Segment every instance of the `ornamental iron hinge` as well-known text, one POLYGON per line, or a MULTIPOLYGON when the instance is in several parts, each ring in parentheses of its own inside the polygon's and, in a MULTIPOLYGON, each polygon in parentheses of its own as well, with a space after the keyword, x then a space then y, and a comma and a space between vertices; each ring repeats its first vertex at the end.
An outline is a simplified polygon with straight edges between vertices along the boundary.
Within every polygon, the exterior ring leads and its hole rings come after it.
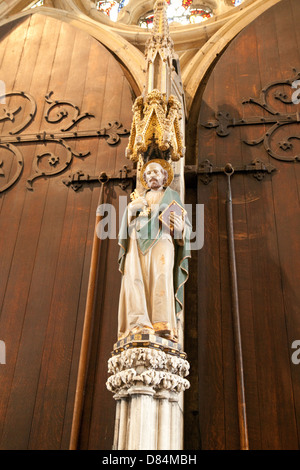
POLYGON ((74 173, 70 174, 67 178, 62 181, 67 187, 71 187, 74 191, 78 191, 85 184, 97 183, 101 183, 104 176, 108 178, 108 181, 112 181, 117 182, 119 186, 122 190, 126 190, 130 183, 136 175, 136 170, 127 168, 125 164, 122 169, 120 169, 118 173, 111 176, 107 175, 103 172, 98 175, 91 175, 87 174, 80 170, 74 173))
POLYGON ((259 138, 250 140, 243 140, 244 143, 251 146, 255 146, 262 143, 269 156, 277 160, 289 162, 300 162, 300 154, 296 151, 293 141, 300 140, 300 133, 282 136, 283 131, 288 132, 292 125, 298 125, 300 122, 300 109, 296 107, 300 102, 300 72, 293 68, 295 75, 291 79, 275 81, 266 86, 261 90, 259 98, 249 98, 242 101, 242 104, 252 104, 265 111, 263 116, 246 117, 239 119, 232 116, 229 111, 223 109, 215 112, 215 118, 206 122, 201 126, 211 129, 215 129, 217 135, 224 138, 230 134, 231 128, 252 126, 250 125, 266 127, 265 131, 259 138), (294 105, 296 111, 292 113, 283 113, 270 104, 270 98, 285 105, 294 105), (277 139, 277 132, 281 130, 279 134, 277 139))
POLYGON ((22 133, 25 129, 31 125, 36 115, 37 107, 35 98, 29 94, 22 91, 15 91, 0 95, 0 122, 10 121, 14 125, 7 135, 0 135, 0 150, 1 154, 0 165, 0 177, 5 177, 5 171, 9 176, 7 182, 0 187, 0 193, 4 192, 14 184, 20 177, 24 167, 24 161, 23 156, 18 146, 22 144, 43 144, 56 143, 66 151, 58 154, 48 151, 39 154, 34 157, 31 173, 26 184, 27 189, 32 190, 34 180, 40 177, 46 177, 56 175, 65 171, 72 164, 73 157, 82 158, 89 156, 91 152, 79 153, 66 142, 71 139, 76 140, 86 138, 105 138, 107 145, 116 145, 120 140, 121 136, 129 135, 129 131, 118 121, 109 122, 104 128, 95 130, 76 130, 72 129, 82 120, 96 118, 93 114, 87 112, 81 113, 79 107, 69 101, 52 99, 53 91, 49 92, 45 97, 45 101, 49 105, 44 116, 45 121, 49 124, 61 124, 60 131, 43 130, 37 133, 22 133), (5 104, 8 99, 18 101, 22 105, 5 104), (22 111, 23 115, 21 122, 16 123, 18 114, 22 111), (12 173, 10 167, 16 168, 12 173))
MULTIPOLYGON (((198 170, 195 165, 185 165, 185 179, 187 183, 191 182, 198 175, 200 175, 200 179, 204 184, 208 184, 211 182, 213 174, 220 174, 224 173, 233 166, 229 163, 224 166, 214 166, 209 160, 205 160, 199 164, 198 170)), ((259 160, 256 160, 247 165, 239 165, 234 167, 234 173, 252 173, 257 180, 262 180, 266 174, 269 174, 276 170, 274 166, 268 163, 263 162, 259 160)), ((69 174, 67 178, 62 181, 67 187, 71 187, 74 191, 78 191, 82 186, 86 184, 101 183, 101 175, 90 175, 79 169, 77 172, 69 174)), ((124 165, 117 174, 115 174, 108 179, 117 182, 121 189, 126 190, 130 183, 136 176, 137 172, 135 169, 131 169, 124 165)))
POLYGON ((276 170, 276 167, 270 164, 257 159, 248 164, 242 165, 238 165, 234 166, 230 163, 225 164, 225 166, 214 166, 209 160, 205 160, 201 162, 197 170, 197 174, 201 176, 199 178, 204 184, 208 184, 211 182, 213 174, 226 174, 229 168, 235 173, 249 173, 253 174, 253 177, 260 181, 263 179, 266 174, 269 174, 276 170))

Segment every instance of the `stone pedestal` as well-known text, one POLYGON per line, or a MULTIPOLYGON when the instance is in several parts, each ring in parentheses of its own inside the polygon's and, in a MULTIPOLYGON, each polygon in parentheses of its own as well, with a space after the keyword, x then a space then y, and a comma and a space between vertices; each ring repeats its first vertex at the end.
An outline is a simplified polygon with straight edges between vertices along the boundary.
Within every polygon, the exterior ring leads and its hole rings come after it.
POLYGON ((150 335, 134 335, 125 341, 116 344, 112 355, 108 362, 108 370, 111 375, 107 381, 107 389, 114 393, 116 404, 115 433, 113 450, 181 450, 183 443, 183 393, 190 385, 186 377, 189 372, 189 364, 184 353, 180 351, 180 347, 169 341, 150 335))

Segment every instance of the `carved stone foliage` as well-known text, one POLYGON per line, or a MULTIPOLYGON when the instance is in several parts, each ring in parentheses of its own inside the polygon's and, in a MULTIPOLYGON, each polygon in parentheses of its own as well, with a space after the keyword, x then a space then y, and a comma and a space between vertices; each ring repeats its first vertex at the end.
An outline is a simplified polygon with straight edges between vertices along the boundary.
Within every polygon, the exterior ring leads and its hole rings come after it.
POLYGON ((107 145, 115 145, 120 141, 120 137, 130 133, 118 121, 110 122, 102 129, 78 131, 73 129, 84 119, 93 119, 95 116, 87 112, 82 113, 77 105, 69 101, 63 100, 54 100, 52 90, 45 96, 46 110, 43 120, 50 126, 49 130, 43 130, 36 133, 23 133, 33 123, 37 110, 37 106, 35 98, 29 94, 22 91, 13 91, 0 96, 0 103, 9 102, 9 104, 0 104, 0 123, 7 121, 12 122, 12 127, 7 134, 2 133, 0 137, 0 193, 4 192, 14 184, 20 177, 24 167, 24 161, 21 151, 18 147, 22 144, 40 144, 45 146, 52 143, 57 144, 54 152, 48 149, 35 155, 32 166, 32 171, 26 182, 27 189, 32 190, 34 181, 38 178, 56 175, 66 170, 71 164, 74 158, 87 157, 91 152, 81 153, 75 151, 74 146, 69 145, 68 140, 75 140, 85 138, 106 138, 107 145), (5 183, 1 185, 1 177, 5 179, 5 183), (61 126, 57 131, 57 124, 61 126), (55 129, 51 130, 52 125, 55 129))
POLYGON ((162 152, 162 156, 170 157, 174 161, 179 160, 185 153, 182 134, 180 129, 181 109, 181 104, 172 94, 167 101, 166 96, 158 90, 154 89, 145 97, 141 96, 137 98, 133 106, 133 118, 129 142, 126 151, 126 156, 133 161, 138 161, 140 157, 144 158, 150 152, 153 144, 162 152))
POLYGON ((189 372, 189 365, 188 361, 180 357, 150 348, 144 348, 140 347, 125 350, 118 355, 110 358, 108 362, 108 371, 111 375, 108 379, 106 384, 109 391, 116 393, 125 393, 132 387, 136 385, 143 385, 152 388, 156 393, 164 390, 178 393, 184 391, 190 387, 189 381, 185 378, 189 372))
POLYGON ((242 104, 252 104, 265 111, 263 116, 246 117, 239 119, 231 115, 226 109, 216 112, 215 119, 203 124, 204 127, 215 129, 217 135, 221 137, 225 137, 229 135, 232 128, 238 127, 257 126, 263 126, 263 131, 257 139, 245 139, 244 143, 253 147, 262 143, 269 156, 277 160, 289 162, 300 162, 299 150, 296 149, 295 141, 300 140, 299 127, 299 109, 298 105, 300 101, 299 97, 300 73, 294 68, 295 75, 291 78, 286 80, 275 81, 267 85, 261 90, 259 98, 249 98, 244 100, 242 104), (275 104, 279 102, 284 105, 294 108, 294 112, 281 112, 275 104))

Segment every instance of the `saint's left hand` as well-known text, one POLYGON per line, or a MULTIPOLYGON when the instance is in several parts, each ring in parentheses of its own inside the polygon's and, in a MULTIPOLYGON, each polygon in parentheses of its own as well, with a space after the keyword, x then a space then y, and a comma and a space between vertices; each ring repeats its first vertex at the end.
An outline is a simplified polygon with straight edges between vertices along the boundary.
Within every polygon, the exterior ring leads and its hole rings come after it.
POLYGON ((181 233, 181 235, 184 229, 184 219, 173 212, 171 212, 170 215, 170 222, 174 227, 174 232, 181 233))

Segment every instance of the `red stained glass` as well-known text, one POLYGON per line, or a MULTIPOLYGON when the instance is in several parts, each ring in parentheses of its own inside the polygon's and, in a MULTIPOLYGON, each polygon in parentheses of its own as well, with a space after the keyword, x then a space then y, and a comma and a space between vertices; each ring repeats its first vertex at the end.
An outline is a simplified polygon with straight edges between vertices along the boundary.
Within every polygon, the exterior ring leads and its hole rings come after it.
POLYGON ((182 6, 186 9, 190 6, 191 6, 192 2, 192 0, 183 0, 182 2, 182 6))

